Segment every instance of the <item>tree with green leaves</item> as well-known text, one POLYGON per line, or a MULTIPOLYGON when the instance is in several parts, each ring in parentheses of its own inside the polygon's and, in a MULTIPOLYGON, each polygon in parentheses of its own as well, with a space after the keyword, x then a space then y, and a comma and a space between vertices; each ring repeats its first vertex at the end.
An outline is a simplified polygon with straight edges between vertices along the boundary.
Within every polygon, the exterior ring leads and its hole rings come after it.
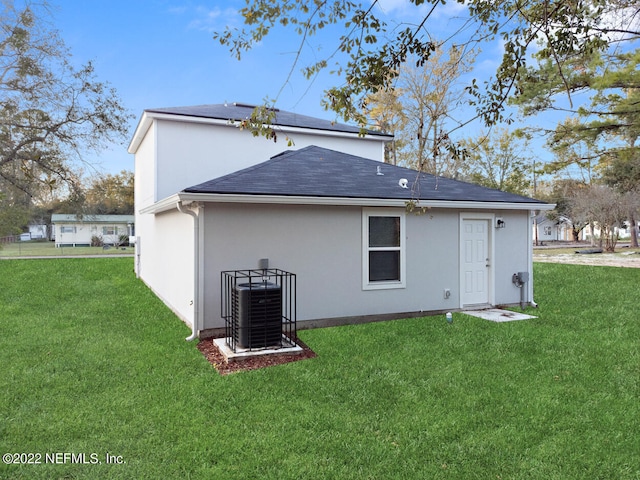
POLYGON ((134 214, 134 176, 133 172, 124 170, 117 174, 99 175, 92 180, 90 186, 86 189, 84 210, 88 213, 99 214, 134 214))
POLYGON ((458 174, 460 157, 456 154, 449 132, 459 124, 454 118, 457 109, 463 103, 466 92, 459 79, 462 75, 469 72, 475 58, 475 51, 466 51, 453 47, 446 51, 439 42, 434 48, 432 55, 420 66, 415 66, 413 62, 407 62, 401 65, 399 74, 392 90, 381 90, 369 96, 367 104, 368 116, 373 119, 375 125, 391 126, 395 140, 393 153, 396 161, 408 167, 436 175, 454 177, 458 174))
POLYGON ((400 99, 402 92, 398 87, 390 90, 380 90, 369 95, 369 100, 367 106, 368 116, 373 123, 373 128, 385 133, 393 135, 394 139, 390 142, 385 143, 384 158, 385 163, 396 165, 403 162, 403 158, 399 158, 398 152, 403 150, 405 145, 404 140, 400 138, 400 133, 406 130, 409 119, 406 114, 402 103, 400 99))
POLYGON ((547 213, 547 217, 558 222, 565 222, 571 227, 572 239, 575 243, 579 241, 580 232, 589 225, 589 221, 583 210, 576 210, 572 209, 572 199, 581 194, 583 190, 588 189, 588 185, 582 181, 569 178, 561 178, 554 180, 548 193, 540 196, 541 199, 556 205, 555 209, 547 213))
POLYGON ((634 143, 640 133, 638 96, 640 92, 640 49, 624 52, 615 49, 611 51, 572 52, 562 59, 551 59, 537 54, 538 65, 525 68, 521 74, 523 89, 522 93, 512 99, 512 103, 518 106, 526 117, 544 111, 554 111, 580 121, 562 124, 557 128, 544 130, 554 136, 552 143, 563 141, 566 135, 578 135, 593 142, 604 135, 613 135, 625 139, 625 143, 634 143))
POLYGON ((526 116, 543 111, 553 111, 563 113, 568 116, 553 128, 546 127, 541 130, 548 136, 548 145, 557 158, 546 165, 546 173, 555 173, 568 169, 579 170, 588 176, 588 181, 607 167, 608 163, 618 157, 630 157, 638 149, 637 140, 640 133, 640 49, 632 52, 603 52, 597 51, 568 56, 558 68, 550 59, 541 59, 539 66, 526 69, 523 94, 513 100, 526 116), (564 103, 554 101, 561 96, 567 96, 564 103))
MULTIPOLYGON (((543 111, 557 111, 570 115, 553 129, 547 128, 548 144, 557 158, 545 166, 545 173, 573 172, 581 174, 584 181, 590 184, 593 179, 600 180, 615 189, 618 194, 632 197, 637 191, 639 177, 634 173, 636 160, 640 154, 640 147, 637 143, 640 131, 640 49, 623 52, 619 50, 583 52, 579 55, 568 55, 558 67, 549 59, 542 58, 537 68, 529 68, 526 73, 527 87, 522 95, 514 100, 525 114, 533 114, 543 111), (567 95, 567 99, 562 105, 554 102, 554 98, 567 95)), ((635 209, 629 208, 628 219, 632 231, 631 242, 633 246, 638 246, 635 209)))
POLYGON ((488 187, 522 195, 529 195, 531 186, 533 162, 529 155, 527 139, 520 137, 517 133, 504 129, 497 128, 488 133, 482 133, 476 138, 466 139, 460 142, 461 146, 466 151, 465 162, 461 165, 463 178, 468 181, 488 187))
POLYGON ((556 126, 556 130, 551 133, 547 141, 547 147, 554 154, 554 159, 546 162, 542 168, 543 173, 549 175, 559 175, 577 179, 589 185, 597 174, 597 169, 602 153, 597 143, 597 136, 594 136, 592 131, 582 129, 580 120, 574 117, 568 117, 556 126))
POLYGON ((611 187, 619 193, 629 196, 632 200, 627 203, 630 207, 628 214, 628 218, 631 235, 631 247, 638 247, 637 217, 638 213, 638 202, 634 200, 640 198, 640 149, 636 148, 634 149, 622 149, 616 152, 612 152, 613 158, 606 162, 606 165, 602 172, 602 181, 607 185, 611 187))
MULTIPOLYGON (((213 36, 239 59, 248 50, 265 39, 274 28, 292 28, 299 39, 297 60, 313 35, 330 26, 340 26, 342 30, 329 54, 311 64, 300 66, 309 79, 328 66, 344 77, 341 85, 328 89, 323 105, 338 113, 345 120, 355 120, 366 126, 366 102, 370 94, 391 89, 402 65, 411 59, 420 67, 430 58, 436 47, 429 34, 429 27, 449 2, 442 0, 411 0, 408 8, 415 8, 412 23, 388 24, 376 0, 360 3, 350 0, 246 0, 246 6, 240 10, 245 22, 244 29, 228 28, 213 36)), ((467 48, 498 39, 504 43, 504 54, 494 76, 485 85, 473 80, 467 89, 473 96, 477 114, 488 126, 505 120, 505 103, 509 97, 521 95, 528 82, 527 68, 532 50, 537 47, 540 58, 548 59, 555 68, 561 68, 565 58, 607 50, 613 36, 621 43, 637 40, 640 35, 637 19, 637 2, 629 0, 592 0, 585 2, 558 0, 510 0, 498 1, 476 0, 456 0, 465 7, 464 23, 458 31, 451 34, 451 42, 459 48, 467 48), (622 18, 618 23, 608 22, 609 18, 622 18)))
POLYGON ((4 193, 0 192, 0 237, 5 237, 20 234, 27 225, 29 220, 29 209, 20 203, 16 204, 4 193))
POLYGON ((77 69, 71 62, 71 55, 56 31, 48 26, 47 19, 51 14, 46 3, 27 2, 21 7, 10 1, 1 3, 0 18, 0 187, 6 199, 37 197, 40 188, 56 189, 62 185, 69 190, 78 189, 78 165, 87 161, 86 155, 93 151, 98 151, 112 141, 124 141, 127 133, 127 125, 130 118, 113 88, 97 79, 91 62, 77 69))

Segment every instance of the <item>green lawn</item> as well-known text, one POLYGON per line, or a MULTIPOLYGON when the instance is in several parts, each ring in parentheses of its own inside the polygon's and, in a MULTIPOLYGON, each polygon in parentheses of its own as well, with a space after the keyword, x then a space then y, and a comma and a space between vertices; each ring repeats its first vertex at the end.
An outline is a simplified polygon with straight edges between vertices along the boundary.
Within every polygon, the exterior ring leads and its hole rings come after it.
POLYGON ((26 241, 0 245, 0 257, 40 256, 66 256, 101 255, 130 254, 134 254, 134 247, 110 247, 106 248, 100 247, 55 247, 55 242, 45 241, 26 241))
POLYGON ((0 265, 0 453, 32 453, 37 465, 0 465, 0 478, 21 479, 250 479, 640 479, 640 375, 639 269, 535 264, 537 309, 527 311, 540 317, 536 320, 497 324, 455 313, 452 326, 441 316, 300 332, 301 338, 318 354, 316 358, 251 372, 220 376, 192 344, 183 341, 190 331, 133 275, 131 258, 4 260, 0 265), (85 454, 86 464, 73 463, 63 454, 85 454), (107 454, 124 464, 106 463, 107 454))

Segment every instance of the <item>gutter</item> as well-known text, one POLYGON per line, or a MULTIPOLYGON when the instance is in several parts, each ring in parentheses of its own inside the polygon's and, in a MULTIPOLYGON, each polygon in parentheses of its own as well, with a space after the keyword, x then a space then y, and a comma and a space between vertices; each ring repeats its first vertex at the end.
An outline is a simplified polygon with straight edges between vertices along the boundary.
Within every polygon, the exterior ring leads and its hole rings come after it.
MULTIPOLYGON (((304 196, 297 195, 241 194, 200 193, 180 192, 141 209, 140 214, 158 214, 175 208, 176 202, 186 203, 199 202, 238 203, 286 204, 303 205, 354 206, 371 207, 399 207, 406 208, 409 199, 400 199, 332 197, 304 196)), ((470 210, 552 210, 556 205, 534 202, 491 202, 443 200, 421 200, 416 207, 439 208, 448 208, 470 210)))
POLYGON ((200 221, 200 217, 197 213, 190 209, 185 208, 182 201, 178 201, 175 206, 181 213, 186 214, 192 217, 194 221, 194 298, 193 302, 194 308, 192 326, 192 332, 190 336, 186 337, 185 341, 192 341, 198 338, 200 329, 202 323, 200 317, 201 317, 200 298, 199 291, 200 293, 200 231, 199 227, 200 221))

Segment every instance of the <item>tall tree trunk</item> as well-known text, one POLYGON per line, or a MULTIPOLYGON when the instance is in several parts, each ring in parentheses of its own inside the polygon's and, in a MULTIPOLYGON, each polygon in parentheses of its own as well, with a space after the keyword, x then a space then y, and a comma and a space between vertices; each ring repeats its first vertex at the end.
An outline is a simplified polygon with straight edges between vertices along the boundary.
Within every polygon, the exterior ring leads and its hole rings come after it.
MULTIPOLYGON (((595 226, 593 222, 589 222, 590 234, 590 245, 593 247, 597 246, 596 245, 595 226)), ((599 246, 601 249, 602 245, 602 231, 600 231, 600 242, 599 246)))
POLYGON ((629 215, 630 229, 631 238, 630 243, 630 248, 638 248, 638 235, 637 222, 635 216, 635 212, 632 210, 629 215))

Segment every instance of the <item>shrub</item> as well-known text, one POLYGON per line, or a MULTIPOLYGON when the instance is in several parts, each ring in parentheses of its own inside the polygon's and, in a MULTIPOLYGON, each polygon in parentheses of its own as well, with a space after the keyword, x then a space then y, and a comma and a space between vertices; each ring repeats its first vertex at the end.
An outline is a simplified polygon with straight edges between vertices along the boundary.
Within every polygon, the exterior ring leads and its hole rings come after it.
POLYGON ((104 242, 102 237, 98 235, 93 235, 91 238, 91 246, 94 247, 100 247, 104 246, 104 242))

